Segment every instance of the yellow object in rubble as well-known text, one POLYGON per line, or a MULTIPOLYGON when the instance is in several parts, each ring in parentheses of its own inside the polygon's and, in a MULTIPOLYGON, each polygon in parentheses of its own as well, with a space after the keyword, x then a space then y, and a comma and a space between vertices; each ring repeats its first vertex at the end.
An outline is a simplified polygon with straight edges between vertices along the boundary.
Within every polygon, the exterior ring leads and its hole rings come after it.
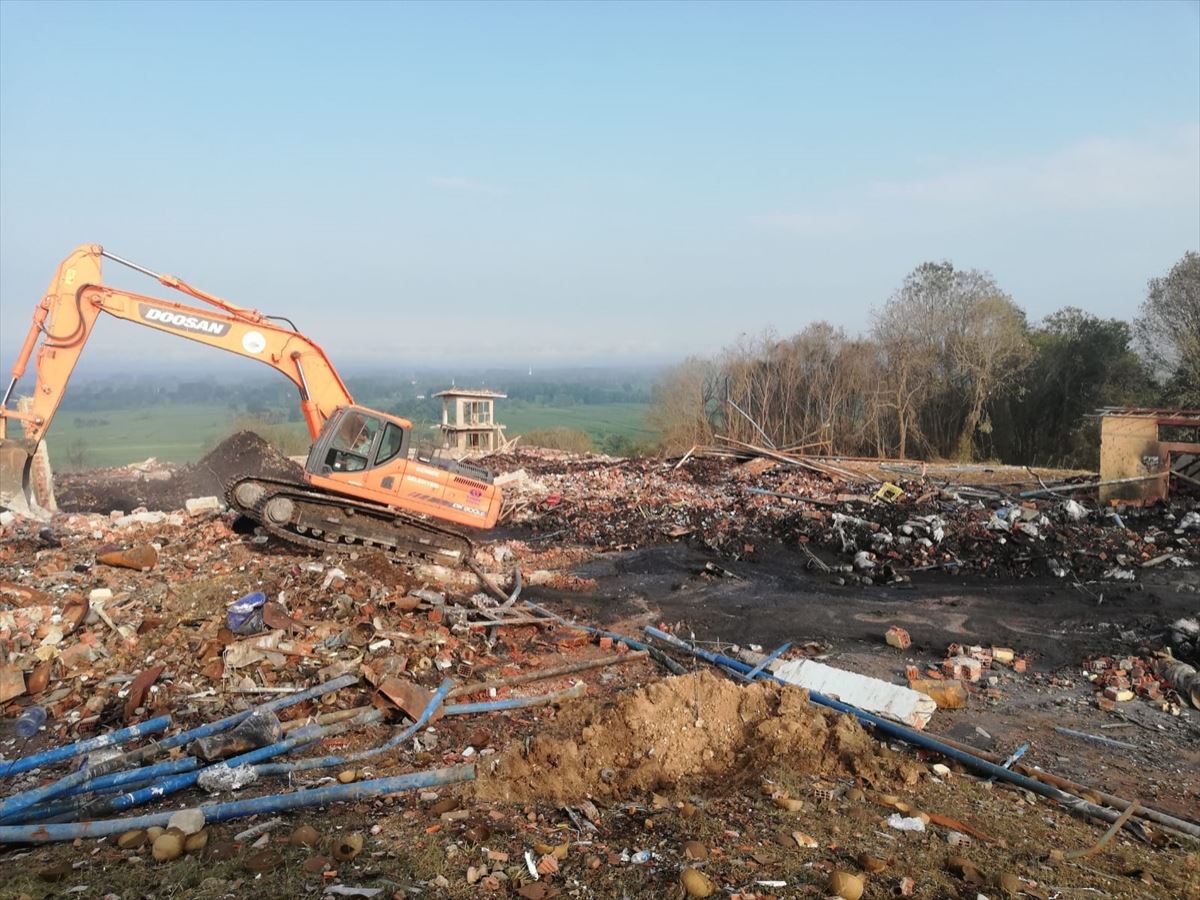
POLYGON ((889 482, 884 482, 874 498, 886 503, 892 503, 904 496, 904 491, 898 486, 889 482))

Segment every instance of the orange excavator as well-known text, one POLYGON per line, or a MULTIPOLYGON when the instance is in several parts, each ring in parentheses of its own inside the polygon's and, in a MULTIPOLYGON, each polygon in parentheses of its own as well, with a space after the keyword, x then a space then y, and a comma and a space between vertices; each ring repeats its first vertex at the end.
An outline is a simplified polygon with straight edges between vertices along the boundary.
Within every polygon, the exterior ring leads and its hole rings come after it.
POLYGON ((247 474, 226 484, 226 498, 232 508, 260 523, 267 532, 292 542, 321 549, 374 547, 399 556, 415 556, 442 561, 465 560, 472 546, 468 538, 438 522, 486 530, 495 524, 503 500, 488 471, 453 459, 411 453, 411 421, 357 405, 323 350, 286 320, 229 303, 169 275, 159 274, 92 245, 82 245, 60 264, 47 293, 35 309, 32 324, 11 373, 12 380, 0 401, 0 505, 16 506, 30 498, 30 461, 52 421, 77 362, 100 313, 262 362, 292 381, 298 389, 303 417, 313 440, 301 482, 247 474), (101 259, 125 265, 211 307, 201 308, 104 286, 101 277, 101 259), (36 383, 31 405, 20 411, 7 407, 36 346, 36 383), (6 438, 10 419, 22 423, 22 438, 6 438))

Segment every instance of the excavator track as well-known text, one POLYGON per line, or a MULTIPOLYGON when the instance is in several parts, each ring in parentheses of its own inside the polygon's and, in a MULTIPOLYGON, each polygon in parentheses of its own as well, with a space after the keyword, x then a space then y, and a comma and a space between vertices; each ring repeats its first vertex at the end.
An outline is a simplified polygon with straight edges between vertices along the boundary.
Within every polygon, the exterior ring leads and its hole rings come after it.
POLYGON ((306 483, 258 476, 244 476, 230 481, 225 497, 230 508, 254 520, 269 534, 291 543, 325 552, 351 552, 357 550, 378 550, 397 560, 426 560, 446 565, 459 565, 470 557, 474 544, 465 536, 379 504, 368 503, 345 496, 315 491, 306 483))

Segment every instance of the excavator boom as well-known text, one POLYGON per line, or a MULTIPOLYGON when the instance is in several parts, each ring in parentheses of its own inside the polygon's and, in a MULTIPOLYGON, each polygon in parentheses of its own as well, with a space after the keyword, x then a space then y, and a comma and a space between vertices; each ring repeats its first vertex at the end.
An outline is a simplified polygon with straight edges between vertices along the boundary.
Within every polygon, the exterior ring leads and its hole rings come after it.
POLYGON ((11 380, 0 404, 0 420, 22 420, 25 447, 31 454, 49 426, 100 312, 153 329, 198 342, 267 364, 292 381, 299 390, 303 415, 311 437, 318 435, 325 420, 338 408, 354 401, 323 350, 313 341, 293 329, 283 327, 258 311, 239 307, 191 287, 171 275, 161 275, 106 252, 98 245, 83 245, 60 264, 45 296, 36 308, 29 331, 11 373, 11 380), (108 287, 101 280, 101 258, 109 258, 153 277, 165 286, 178 290, 216 307, 213 311, 108 287), (37 386, 30 411, 24 414, 8 407, 12 393, 26 369, 36 347, 37 386))

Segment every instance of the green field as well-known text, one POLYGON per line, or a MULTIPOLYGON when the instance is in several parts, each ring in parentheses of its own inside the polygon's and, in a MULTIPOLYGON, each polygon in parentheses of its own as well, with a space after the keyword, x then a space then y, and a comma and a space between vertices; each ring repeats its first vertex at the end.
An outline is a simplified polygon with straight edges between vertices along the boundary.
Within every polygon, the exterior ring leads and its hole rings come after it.
MULTIPOLYGON (((143 409, 90 412, 61 410, 53 421, 47 440, 53 465, 60 469, 105 467, 141 461, 149 457, 172 462, 190 462, 198 459, 233 430, 238 414, 225 405, 160 405, 143 409)), ((652 441, 655 435, 645 422, 648 405, 632 403, 609 403, 555 407, 530 404, 497 404, 497 418, 507 426, 507 436, 559 426, 586 431, 597 443, 610 433, 645 442, 652 441)), ((288 426, 272 426, 272 430, 286 428, 302 435, 303 425, 298 423, 288 426)), ((426 432, 428 426, 419 426, 417 432, 426 432)))
POLYGON ((559 427, 582 430, 598 441, 608 434, 617 434, 639 441, 652 441, 656 433, 646 424, 647 404, 629 403, 612 403, 557 407, 521 404, 497 405, 496 418, 506 426, 506 433, 509 437, 531 431, 559 427))
POLYGON ((60 411, 54 418, 47 436, 52 465, 57 468, 114 466, 155 457, 161 461, 184 462, 196 460, 229 433, 235 413, 226 406, 164 405, 135 410, 114 410, 95 412, 60 411), (97 424, 81 424, 84 419, 97 424))

